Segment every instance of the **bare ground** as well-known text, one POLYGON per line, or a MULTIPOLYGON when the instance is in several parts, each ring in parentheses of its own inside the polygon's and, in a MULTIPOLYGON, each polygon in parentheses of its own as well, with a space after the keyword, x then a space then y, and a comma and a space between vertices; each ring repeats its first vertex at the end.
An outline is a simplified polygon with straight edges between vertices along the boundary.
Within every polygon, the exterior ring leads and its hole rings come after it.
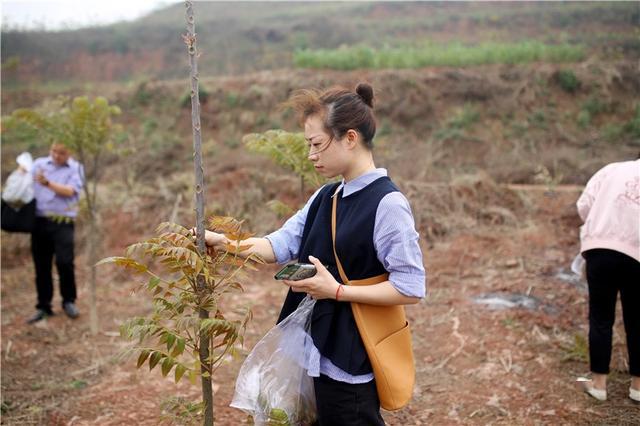
MULTIPOLYGON (((575 343, 576 336, 586 336, 587 294, 583 283, 571 283, 557 277, 558 270, 566 269, 578 249, 576 224, 570 213, 577 194, 569 190, 550 194, 532 190, 526 196, 529 213, 516 224, 483 225, 453 233, 425 244, 425 262, 428 272, 428 298, 420 304, 406 308, 413 330, 417 377, 413 402, 403 410, 383 413, 388 425, 453 424, 640 424, 640 408, 626 397, 629 383, 624 332, 617 321, 608 402, 597 402, 574 389, 574 378, 588 372, 584 349, 575 343), (521 293, 536 297, 542 304, 535 310, 517 309, 493 310, 472 301, 471 297, 490 292, 521 293)), ((154 425, 171 421, 162 419, 162 403, 172 397, 197 398, 200 388, 185 381, 178 386, 155 371, 136 370, 134 358, 120 361, 114 356, 127 346, 116 332, 120 323, 131 316, 147 313, 150 307, 142 294, 132 293, 135 284, 126 276, 107 268, 100 270, 99 308, 101 333, 91 337, 88 325, 88 291, 80 270, 79 306, 84 314, 75 322, 60 314, 40 324, 28 327, 23 320, 31 313, 35 295, 32 266, 27 252, 28 240, 3 234, 2 297, 2 425, 154 425), (7 253, 7 242, 21 249, 7 253)), ((250 280, 245 294, 237 302, 253 300, 254 317, 247 334, 248 349, 273 325, 286 290, 270 279, 273 270, 266 268, 250 280)), ((215 410, 217 425, 244 425, 247 416, 228 406, 240 361, 233 361, 219 370, 215 377, 215 410)), ((80 254, 78 266, 85 261, 80 254)))

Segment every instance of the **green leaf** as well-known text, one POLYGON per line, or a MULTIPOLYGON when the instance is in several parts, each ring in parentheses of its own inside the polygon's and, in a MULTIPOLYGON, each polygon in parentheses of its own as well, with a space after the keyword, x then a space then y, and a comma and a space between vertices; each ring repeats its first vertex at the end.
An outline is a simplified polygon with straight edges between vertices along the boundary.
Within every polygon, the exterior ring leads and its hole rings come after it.
POLYGON ((178 338, 173 351, 170 356, 176 357, 180 355, 184 352, 185 346, 186 343, 184 338, 178 338))
POLYGON ((187 368, 182 364, 177 363, 175 370, 175 383, 178 383, 181 379, 184 374, 187 370, 187 368))
POLYGON ((158 340, 158 344, 162 345, 163 344, 167 342, 168 334, 168 333, 163 331, 158 340))
POLYGON ((170 351, 176 340, 176 336, 170 333, 167 333, 167 339, 166 337, 167 343, 167 351, 170 351))
POLYGON ((154 351, 151 356, 149 360, 149 369, 152 370, 164 356, 164 354, 158 351, 154 351))
POLYGON ((148 290, 152 290, 156 287, 157 287, 160 282, 160 278, 154 276, 149 279, 148 286, 148 290))
POLYGON ((95 267, 96 266, 108 263, 114 263, 119 266, 130 269, 133 269, 135 272, 142 273, 146 272, 148 270, 147 266, 141 264, 133 259, 126 257, 121 257, 115 256, 117 257, 110 257, 103 259, 96 263, 95 267))
POLYGON ((200 323, 200 331, 203 331, 208 334, 213 335, 219 335, 227 332, 233 329, 234 325, 226 320, 213 318, 208 318, 206 319, 202 319, 200 323))
POLYGON ((197 382, 198 372, 195 370, 190 370, 189 373, 189 379, 190 381, 194 386, 197 382))
POLYGON ((142 350, 139 356, 137 363, 137 368, 139 368, 142 366, 149 356, 151 352, 151 351, 147 349, 143 349, 145 350, 142 350))
POLYGON ((166 357, 163 361, 161 367, 162 374, 165 378, 169 372, 174 365, 175 365, 175 361, 170 357, 166 357))

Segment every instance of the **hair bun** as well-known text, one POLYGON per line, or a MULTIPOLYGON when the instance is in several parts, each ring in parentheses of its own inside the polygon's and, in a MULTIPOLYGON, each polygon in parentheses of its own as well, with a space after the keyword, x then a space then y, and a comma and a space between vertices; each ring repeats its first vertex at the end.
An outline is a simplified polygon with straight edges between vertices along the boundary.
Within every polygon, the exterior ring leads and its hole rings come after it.
POLYGON ((371 85, 367 83, 359 83, 356 88, 356 92, 364 102, 367 105, 373 109, 373 89, 371 85))

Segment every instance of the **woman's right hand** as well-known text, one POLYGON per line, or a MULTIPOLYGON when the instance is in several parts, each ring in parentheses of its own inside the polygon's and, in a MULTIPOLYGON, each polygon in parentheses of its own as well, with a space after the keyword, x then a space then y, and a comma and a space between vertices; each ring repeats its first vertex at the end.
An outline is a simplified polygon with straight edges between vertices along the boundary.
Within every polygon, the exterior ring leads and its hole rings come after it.
MULTIPOLYGON (((224 234, 214 232, 205 230, 205 246, 213 248, 219 248, 223 246, 228 242, 224 234)), ((191 231, 195 237, 196 232, 196 228, 192 228, 191 231)))
POLYGON ((205 230, 205 244, 209 247, 218 248, 226 244, 227 240, 224 234, 214 232, 205 230))

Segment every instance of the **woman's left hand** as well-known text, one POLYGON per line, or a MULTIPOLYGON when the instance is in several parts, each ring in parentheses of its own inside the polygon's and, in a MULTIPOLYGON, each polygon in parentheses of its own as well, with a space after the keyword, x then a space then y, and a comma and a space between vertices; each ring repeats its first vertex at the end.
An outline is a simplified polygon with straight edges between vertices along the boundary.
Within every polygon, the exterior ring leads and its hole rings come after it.
POLYGON ((333 276, 318 259, 312 256, 308 256, 310 261, 316 268, 317 272, 313 277, 297 281, 283 280, 283 283, 287 285, 295 292, 304 292, 308 294, 313 298, 317 300, 324 299, 333 299, 340 284, 335 279, 333 276))

